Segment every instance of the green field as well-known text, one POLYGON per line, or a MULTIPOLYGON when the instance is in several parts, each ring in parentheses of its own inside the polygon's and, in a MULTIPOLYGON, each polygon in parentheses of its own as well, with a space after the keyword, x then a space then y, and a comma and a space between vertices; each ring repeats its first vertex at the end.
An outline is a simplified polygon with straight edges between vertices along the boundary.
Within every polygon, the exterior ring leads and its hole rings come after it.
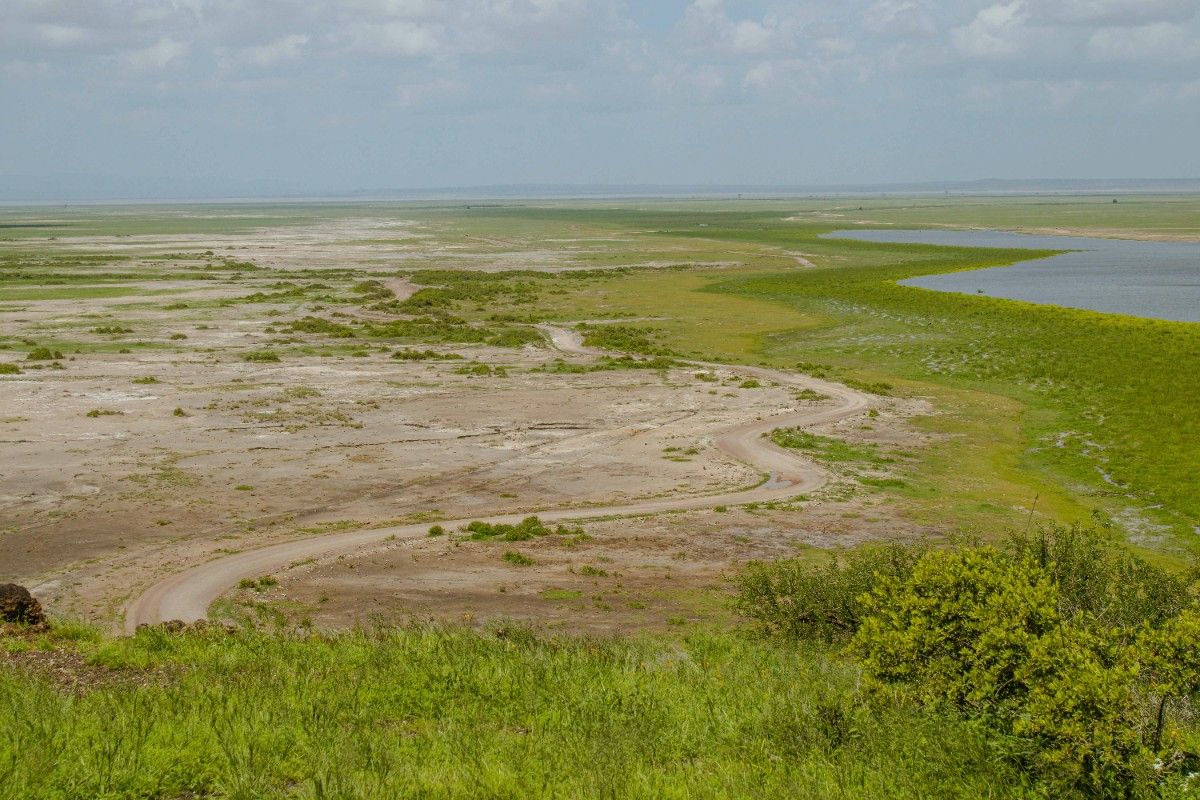
POLYGON ((30 798, 91 797, 461 797, 761 797, 765 796, 930 797, 980 796, 1000 786, 998 797, 1022 797, 1020 775, 991 759, 986 736, 966 725, 923 717, 915 707, 900 705, 873 710, 853 704, 856 669, 817 650, 809 653, 732 636, 699 636, 684 642, 536 641, 518 631, 495 636, 437 629, 298 638, 256 633, 173 636, 149 631, 131 640, 82 644, 96 682, 78 696, 59 686, 0 670, 0 759, 0 796, 30 798))

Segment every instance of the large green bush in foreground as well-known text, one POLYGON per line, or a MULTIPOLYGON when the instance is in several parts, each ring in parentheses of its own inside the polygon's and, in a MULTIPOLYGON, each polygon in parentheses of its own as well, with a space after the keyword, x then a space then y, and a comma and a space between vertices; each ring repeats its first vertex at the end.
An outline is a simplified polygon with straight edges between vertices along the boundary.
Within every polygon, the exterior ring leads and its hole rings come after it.
POLYGON ((1200 734, 1191 708, 1200 686, 1200 611, 1193 606, 1190 582, 1137 558, 1105 533, 1077 528, 1049 528, 1012 537, 1002 548, 974 546, 912 553, 909 559, 894 554, 904 546, 868 550, 825 564, 790 562, 752 565, 739 579, 739 606, 772 630, 800 638, 838 634, 849 639, 849 651, 861 665, 869 692, 912 699, 933 715, 979 722, 1005 745, 996 752, 1036 781, 1041 790, 1056 796, 1157 797, 1199 792, 1200 734), (819 622, 831 618, 841 620, 836 627, 819 622))

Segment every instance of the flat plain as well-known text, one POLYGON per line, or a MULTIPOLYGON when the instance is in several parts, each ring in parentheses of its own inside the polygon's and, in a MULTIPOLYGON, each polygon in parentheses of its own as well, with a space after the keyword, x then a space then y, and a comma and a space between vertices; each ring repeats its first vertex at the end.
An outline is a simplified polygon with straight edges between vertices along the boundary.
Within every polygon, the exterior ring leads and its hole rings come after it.
POLYGON ((1200 237, 1189 198, 1017 200, 798 202, 456 205, 381 204, 4 209, 1 359, 14 374, 2 376, 5 469, 0 478, 0 529, 5 545, 4 578, 32 584, 54 609, 117 627, 125 604, 163 575, 226 553, 333 531, 721 492, 763 479, 713 446, 714 435, 738 421, 829 401, 738 374, 737 365, 766 365, 848 382, 873 397, 864 412, 813 431, 851 446, 845 459, 808 448, 835 476, 820 492, 784 503, 588 522, 584 536, 542 538, 516 549, 450 535, 301 564, 230 596, 220 612, 235 617, 266 614, 336 627, 363 620, 523 618, 545 625, 617 630, 725 620, 722 586, 730 568, 745 560, 796 556, 888 537, 995 536, 1032 519, 1100 519, 1168 561, 1193 549, 1197 519, 1194 435, 1196 327, 906 289, 898 277, 1020 260, 1025 252, 869 244, 817 238, 836 226, 947 224, 1180 239, 1200 237), (640 362, 558 352, 535 326, 546 321, 575 328, 608 352, 633 354, 640 362), (729 366, 710 370, 687 365, 685 357, 729 366))

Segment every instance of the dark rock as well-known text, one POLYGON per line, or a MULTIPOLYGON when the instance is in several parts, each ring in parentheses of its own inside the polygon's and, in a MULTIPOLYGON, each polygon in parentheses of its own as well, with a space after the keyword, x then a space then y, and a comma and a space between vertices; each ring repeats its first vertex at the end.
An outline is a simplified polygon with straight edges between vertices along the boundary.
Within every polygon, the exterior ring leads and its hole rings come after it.
POLYGON ((40 604, 30 593, 26 588, 15 584, 2 584, 0 588, 0 622, 34 625, 42 624, 46 619, 40 604))

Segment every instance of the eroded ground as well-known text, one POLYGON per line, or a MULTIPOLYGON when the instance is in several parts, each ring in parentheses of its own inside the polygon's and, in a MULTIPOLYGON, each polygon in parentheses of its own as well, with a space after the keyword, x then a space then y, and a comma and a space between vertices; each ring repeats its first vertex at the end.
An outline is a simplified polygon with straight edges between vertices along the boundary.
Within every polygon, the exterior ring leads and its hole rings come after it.
MULTIPOLYGON (((725 427, 824 399, 747 379, 734 369, 700 370, 645 351, 640 363, 558 353, 531 326, 540 316, 539 298, 577 291, 589 278, 526 278, 463 287, 420 269, 576 271, 595 268, 598 255, 623 246, 612 234, 581 231, 577 239, 468 237, 413 220, 347 219, 215 233, 63 236, 34 248, 21 239, 3 243, 9 278, 0 292, 1 362, 20 372, 0 376, 2 464, 0 475, 0 579, 30 583, 52 611, 116 623, 124 601, 174 569, 271 541, 350 528, 614 502, 748 487, 763 478, 712 447, 713 436, 725 427), (422 285, 458 291, 423 306, 422 285)), ((883 490, 925 440, 906 421, 932 411, 921 401, 880 398, 863 414, 816 432, 861 445, 858 456, 829 464, 836 479, 817 495, 778 505, 587 522, 584 533, 516 543, 471 541, 455 531, 325 563, 305 563, 238 592, 225 614, 274 614, 327 627, 377 619, 524 619, 553 628, 627 629, 722 617, 718 588, 733 563, 916 533, 883 490)), ((667 266, 690 255, 682 242, 655 253, 617 257, 610 266, 667 266)), ((641 331, 616 318, 637 345, 641 331)))

